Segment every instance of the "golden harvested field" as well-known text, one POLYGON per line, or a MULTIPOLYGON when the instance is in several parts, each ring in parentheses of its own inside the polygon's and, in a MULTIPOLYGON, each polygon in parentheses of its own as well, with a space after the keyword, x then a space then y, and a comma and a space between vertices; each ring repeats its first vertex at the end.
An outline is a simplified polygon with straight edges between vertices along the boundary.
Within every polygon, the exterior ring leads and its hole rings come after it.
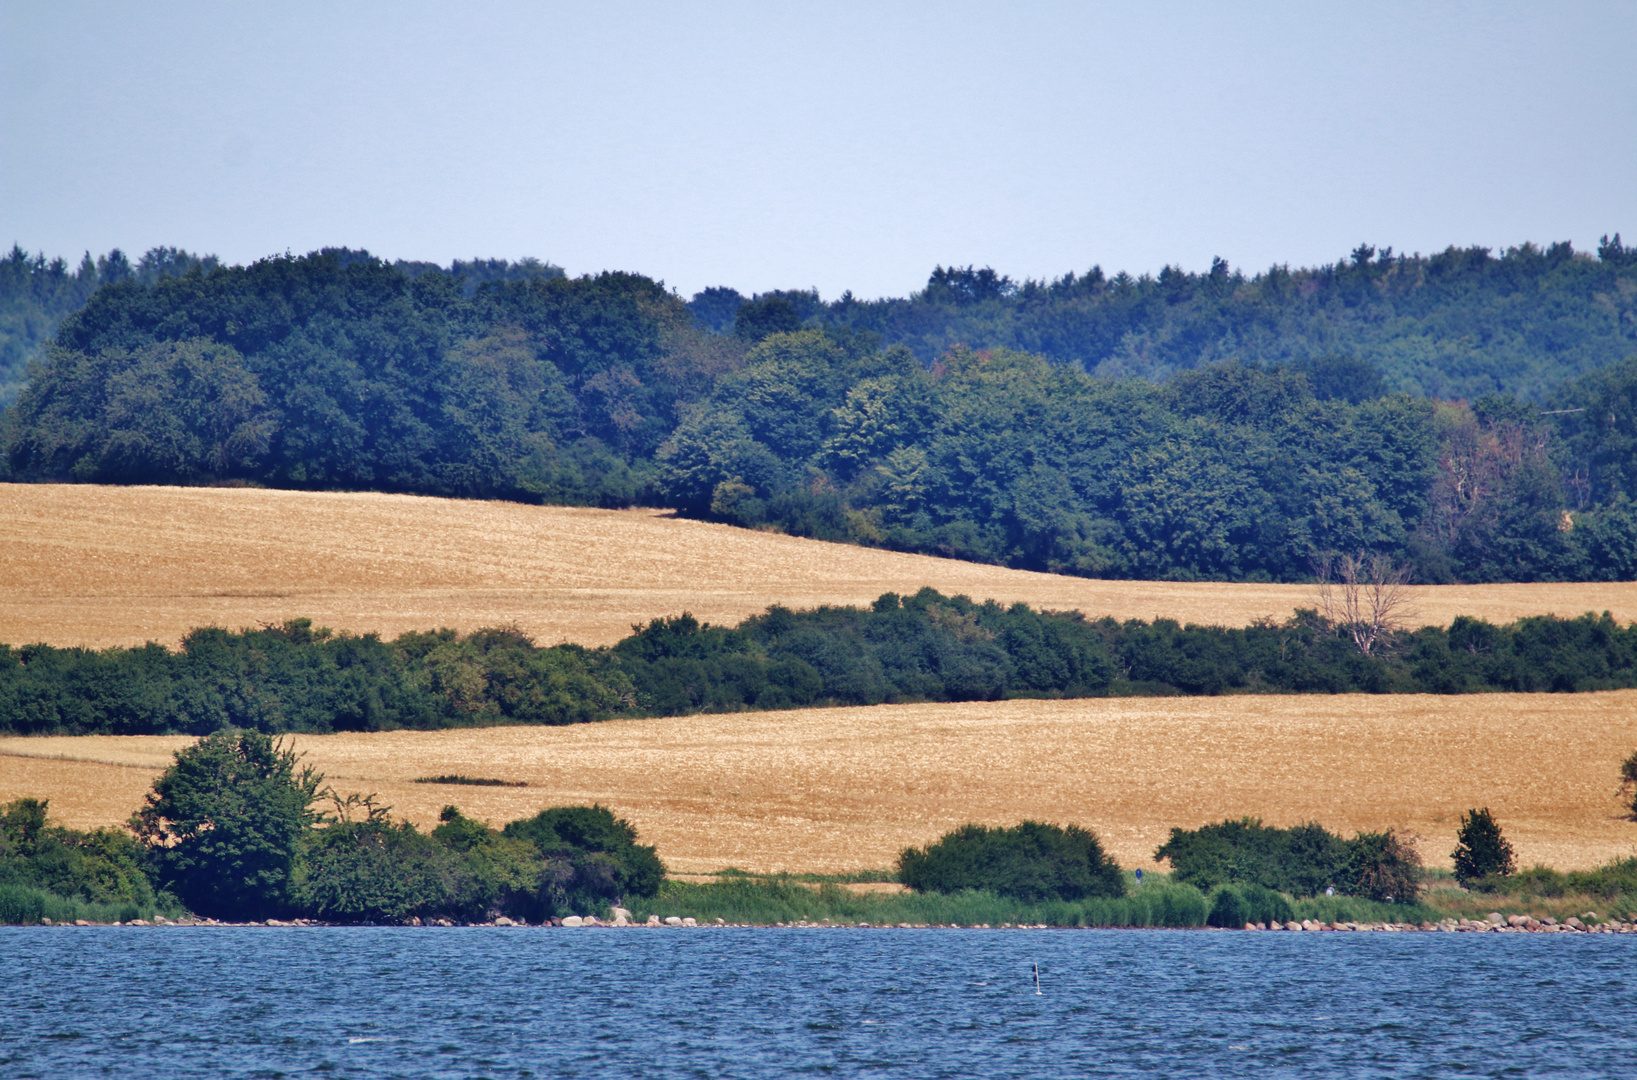
MULTIPOLYGON (((1092 826, 1126 866, 1145 865, 1168 830, 1250 813, 1280 826, 1315 818, 1335 830, 1403 828, 1420 835, 1429 864, 1447 866, 1459 814, 1472 807, 1491 806, 1524 863, 1578 869, 1637 852, 1637 824, 1623 819, 1614 794, 1619 762, 1637 746, 1637 690, 1577 695, 1495 695, 1452 697, 1286 696, 908 705, 620 721, 572 726, 297 737, 296 744, 340 791, 379 792, 404 816, 427 827, 447 802, 499 824, 551 805, 600 801, 630 819, 676 871, 839 871, 888 866, 904 845, 926 843, 966 820, 1006 825, 1028 817, 1092 826), (451 773, 527 782, 525 789, 412 784, 414 777, 451 773)), ((77 827, 117 823, 128 815, 184 737, 95 737, 0 739, 0 801, 27 795, 50 797, 54 816, 77 827)))
MULTIPOLYGON (((1103 615, 1243 625, 1261 616, 1287 617, 1297 606, 1314 606, 1312 589, 1301 585, 1133 582, 1080 579, 820 542, 675 518, 660 510, 608 511, 363 493, 72 485, 0 485, 0 642, 106 646, 158 641, 174 647, 187 630, 198 625, 249 626, 303 615, 331 628, 393 636, 407 630, 516 624, 541 643, 612 644, 637 622, 686 610, 707 621, 732 624, 771 605, 864 604, 886 591, 911 592, 928 585, 948 593, 1103 615)), ((1417 590, 1420 619, 1441 624, 1464 612, 1503 621, 1527 614, 1611 609, 1624 623, 1637 615, 1637 583, 1444 587, 1417 590)))

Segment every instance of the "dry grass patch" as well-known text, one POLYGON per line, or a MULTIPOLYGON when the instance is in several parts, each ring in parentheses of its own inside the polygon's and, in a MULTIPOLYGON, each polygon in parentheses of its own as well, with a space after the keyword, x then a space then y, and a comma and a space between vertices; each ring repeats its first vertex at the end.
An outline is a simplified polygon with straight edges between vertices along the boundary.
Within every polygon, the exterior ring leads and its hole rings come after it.
MULTIPOLYGON (((1460 814, 1473 806, 1490 806, 1517 848, 1520 863, 1584 869, 1637 850, 1637 824, 1623 819, 1613 794, 1620 761, 1637 746, 1637 690, 1575 695, 1229 697, 910 705, 615 721, 558 728, 505 728, 296 737, 296 743, 341 791, 379 791, 398 813, 428 827, 446 802, 498 824, 556 804, 600 802, 632 820, 675 870, 701 874, 732 865, 753 872, 841 873, 891 865, 899 849, 928 842, 965 821, 1007 825, 1029 817, 1093 826, 1124 866, 1146 865, 1170 826, 1193 827, 1226 817, 1255 814, 1281 827, 1315 818, 1336 831, 1403 827, 1419 835, 1431 865, 1446 865, 1460 814), (439 786, 411 782, 433 771, 526 781, 526 788, 439 786)), ((75 827, 117 823, 136 808, 150 780, 186 738, 93 736, 0 739, 0 800, 29 795, 51 797, 54 813, 75 827)))
MULTIPOLYGON (((334 628, 394 636, 406 630, 515 624, 545 645, 565 640, 598 646, 619 640, 634 623, 687 610, 710 622, 732 624, 777 602, 793 607, 867 603, 885 591, 910 592, 929 585, 943 592, 1125 619, 1164 616, 1187 622, 1238 625, 1316 603, 1313 588, 1297 585, 1131 582, 1079 579, 826 543, 681 519, 653 510, 608 511, 363 493, 71 485, 0 485, 0 642, 103 646, 159 641, 174 646, 195 625, 242 627, 305 615, 334 628)), ((1461 612, 1504 622, 1523 615, 1611 609, 1622 622, 1637 616, 1637 583, 1439 587, 1417 590, 1420 619, 1442 625, 1461 612)))

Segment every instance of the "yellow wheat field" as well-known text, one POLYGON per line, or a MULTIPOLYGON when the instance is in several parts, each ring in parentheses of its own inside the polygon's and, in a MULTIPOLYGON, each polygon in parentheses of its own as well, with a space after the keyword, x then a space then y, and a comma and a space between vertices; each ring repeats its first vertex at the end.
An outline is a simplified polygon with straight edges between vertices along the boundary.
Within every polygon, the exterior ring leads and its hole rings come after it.
MULTIPOLYGON (((808 540, 675 518, 660 510, 607 511, 363 493, 309 493, 271 490, 0 484, 0 642, 106 646, 157 641, 174 647, 189 628, 201 625, 246 626, 304 616, 335 629, 395 635, 406 630, 515 624, 542 643, 609 644, 627 634, 633 623, 686 610, 707 621, 731 624, 776 602, 794 607, 866 603, 885 591, 908 592, 929 585, 947 593, 1104 615, 1238 625, 1315 603, 1309 586, 1132 582, 1077 579, 808 540)), ((1462 612, 1504 621, 1528 614, 1611 610, 1623 623, 1637 616, 1637 583, 1446 587, 1418 589, 1419 620, 1442 624, 1462 612)))
MULTIPOLYGON (((598 801, 631 820, 674 870, 839 871, 888 866, 904 845, 925 843, 967 820, 1001 825, 1032 818, 1093 826, 1125 866, 1146 865, 1169 829, 1249 814, 1283 826, 1315 818, 1336 830, 1399 828, 1418 834, 1429 864, 1447 866, 1459 814, 1472 807, 1491 807, 1526 865, 1539 861, 1567 870, 1637 853, 1637 824, 1623 818, 1615 794, 1619 762, 1637 746, 1637 690, 1576 695, 1222 697, 884 706, 620 721, 555 728, 527 727, 295 737, 295 744, 340 792, 379 792, 402 816, 429 827, 447 802, 498 825, 550 805, 598 801), (522 789, 411 784, 415 777, 450 773, 526 782, 522 789)), ((0 801, 27 795, 51 798, 53 815, 76 827, 118 823, 138 806, 153 777, 187 738, 92 736, 0 739, 0 801)))

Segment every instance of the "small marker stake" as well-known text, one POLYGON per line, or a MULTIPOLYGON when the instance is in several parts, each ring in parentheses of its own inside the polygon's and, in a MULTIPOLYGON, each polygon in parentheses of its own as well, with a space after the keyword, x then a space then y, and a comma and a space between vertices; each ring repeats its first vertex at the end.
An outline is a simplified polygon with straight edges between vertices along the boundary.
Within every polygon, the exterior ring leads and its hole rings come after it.
POLYGON ((1032 963, 1034 981, 1036 988, 1036 994, 1041 995, 1039 972, 1038 967, 1038 963, 1032 963))

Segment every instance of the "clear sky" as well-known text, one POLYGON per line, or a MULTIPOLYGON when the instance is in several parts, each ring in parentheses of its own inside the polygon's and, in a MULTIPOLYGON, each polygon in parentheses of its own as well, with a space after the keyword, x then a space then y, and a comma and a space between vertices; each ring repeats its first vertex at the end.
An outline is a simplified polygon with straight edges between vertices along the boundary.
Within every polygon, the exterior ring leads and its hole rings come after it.
POLYGON ((1582 250, 1616 229, 1637 240, 1637 3, 925 3, 371 3, 337 0, 256 4, 0 0, 0 242, 65 255, 172 244, 237 262, 331 245, 362 247, 389 258, 543 257, 578 272, 640 270, 689 293, 713 284, 899 296, 921 286, 933 264, 987 264, 1021 279, 1087 269, 1205 268, 1216 254, 1247 270, 1332 261, 1363 241, 1407 251, 1570 239, 1582 250))

